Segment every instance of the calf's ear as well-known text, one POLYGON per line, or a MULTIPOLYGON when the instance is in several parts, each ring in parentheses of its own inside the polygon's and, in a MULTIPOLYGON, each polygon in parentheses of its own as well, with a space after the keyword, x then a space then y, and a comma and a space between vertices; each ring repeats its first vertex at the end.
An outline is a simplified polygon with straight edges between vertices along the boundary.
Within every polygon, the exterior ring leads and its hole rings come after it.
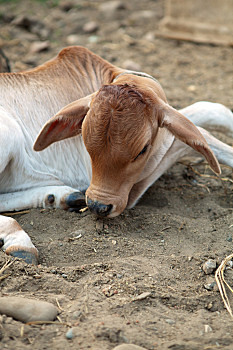
POLYGON ((78 135, 81 131, 82 123, 90 107, 90 104, 95 94, 92 94, 85 97, 75 101, 69 104, 63 108, 53 117, 44 125, 37 138, 34 145, 34 151, 40 151, 46 148, 53 143, 59 141, 78 135))
POLYGON ((208 145, 205 139, 201 133, 195 125, 188 119, 176 110, 161 100, 159 102, 159 111, 160 109, 159 118, 159 126, 167 128, 174 136, 194 149, 200 153, 205 157, 212 169, 215 173, 220 174, 221 172, 220 166, 213 152, 208 145))

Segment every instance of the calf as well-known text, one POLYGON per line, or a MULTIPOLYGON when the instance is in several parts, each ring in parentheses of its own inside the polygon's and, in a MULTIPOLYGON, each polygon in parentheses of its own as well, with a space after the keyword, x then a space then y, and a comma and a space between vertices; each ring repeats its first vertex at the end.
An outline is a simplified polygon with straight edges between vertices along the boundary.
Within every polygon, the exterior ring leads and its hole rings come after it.
MULTIPOLYGON (((233 167, 233 152, 232 148, 216 139, 203 128, 226 130, 233 135, 233 116, 230 110, 221 105, 207 102, 199 102, 178 112, 168 104, 162 88, 156 79, 144 73, 125 71, 113 65, 82 47, 70 47, 61 51, 56 58, 30 71, 10 74, 0 74, 0 141, 1 145, 0 180, 0 212, 11 211, 34 207, 75 209, 83 205, 85 192, 86 203, 90 210, 99 216, 113 217, 119 215, 124 209, 133 207, 150 185, 181 157, 200 153, 206 158, 214 172, 220 173, 219 161, 233 167)), ((37 251, 26 234, 13 219, 0 216, 0 236, 4 250, 9 254, 22 257, 27 261, 37 263, 37 251)))

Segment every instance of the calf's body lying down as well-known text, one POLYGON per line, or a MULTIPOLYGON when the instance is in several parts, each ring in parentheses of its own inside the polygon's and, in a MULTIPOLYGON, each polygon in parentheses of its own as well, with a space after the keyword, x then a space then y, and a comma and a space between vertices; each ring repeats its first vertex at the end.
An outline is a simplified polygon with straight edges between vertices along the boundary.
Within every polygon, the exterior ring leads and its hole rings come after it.
MULTIPOLYGON (((0 212, 40 207, 71 209, 79 207, 84 200, 84 192, 87 205, 91 211, 99 216, 113 217, 119 215, 124 209, 133 207, 149 186, 180 158, 198 153, 205 157, 214 171, 220 174, 220 167, 218 161, 233 167, 233 152, 232 148, 213 137, 207 130, 221 130, 233 136, 233 116, 231 111, 222 105, 208 102, 200 102, 178 111, 174 109, 168 104, 162 88, 154 78, 144 73, 126 71, 113 65, 86 49, 81 47, 70 47, 61 51, 56 58, 30 71, 18 73, 0 73, 0 212)), ((13 219, 0 216, 0 237, 4 250, 9 254, 22 257, 29 262, 36 262, 38 252, 27 235, 13 219)))

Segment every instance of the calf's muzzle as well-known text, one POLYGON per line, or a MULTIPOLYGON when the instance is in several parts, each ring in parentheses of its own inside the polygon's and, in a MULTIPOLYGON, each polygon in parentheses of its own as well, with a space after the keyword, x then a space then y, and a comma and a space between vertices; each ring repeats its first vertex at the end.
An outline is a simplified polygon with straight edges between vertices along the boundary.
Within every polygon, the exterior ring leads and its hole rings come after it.
POLYGON ((111 204, 106 205, 101 203, 97 201, 94 201, 87 197, 86 200, 87 205, 90 211, 96 215, 100 217, 105 217, 109 215, 113 207, 113 205, 111 204))

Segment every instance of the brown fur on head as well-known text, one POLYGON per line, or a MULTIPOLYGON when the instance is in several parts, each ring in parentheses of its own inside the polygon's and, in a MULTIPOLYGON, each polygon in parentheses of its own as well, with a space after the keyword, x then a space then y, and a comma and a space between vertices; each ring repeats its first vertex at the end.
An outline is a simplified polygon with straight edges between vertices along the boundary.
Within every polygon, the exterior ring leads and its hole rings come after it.
POLYGON ((153 109, 140 92, 131 86, 126 85, 107 85, 102 87, 97 94, 92 102, 88 117, 83 121, 82 132, 85 144, 92 159, 100 158, 102 153, 108 151, 109 158, 121 158, 121 163, 124 159, 128 162, 133 160, 144 145, 143 142, 144 134, 149 134, 147 138, 151 137, 152 127, 153 121, 151 116, 153 109), (116 149, 120 154, 116 153, 116 149))
POLYGON ((123 85, 111 85, 103 86, 92 101, 90 110, 83 123, 82 129, 82 133, 85 145, 90 155, 92 163, 92 179, 91 184, 87 192, 87 196, 93 200, 97 200, 105 204, 113 204, 116 215, 123 211, 127 203, 130 190, 142 171, 147 158, 147 156, 143 156, 143 160, 138 156, 145 146, 149 147, 147 151, 148 152, 156 133, 155 118, 151 118, 155 110, 149 99, 147 100, 139 90, 134 87, 125 84, 123 85), (120 204, 118 197, 119 193, 121 197, 120 204))

